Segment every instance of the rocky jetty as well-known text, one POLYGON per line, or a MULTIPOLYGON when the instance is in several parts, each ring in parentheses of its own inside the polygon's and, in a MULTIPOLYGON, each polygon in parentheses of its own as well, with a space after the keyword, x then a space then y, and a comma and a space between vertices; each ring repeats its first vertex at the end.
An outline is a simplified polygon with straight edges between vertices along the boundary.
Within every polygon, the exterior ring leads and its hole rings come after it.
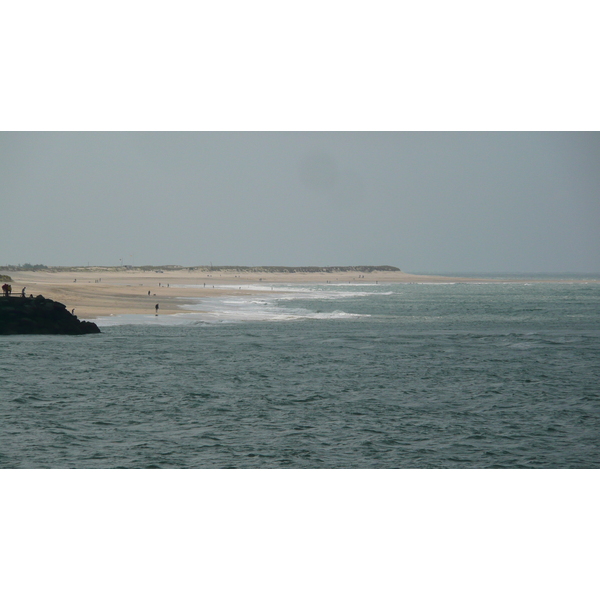
POLYGON ((95 323, 80 320, 68 311, 65 305, 39 295, 37 297, 7 296, 0 297, 0 335, 23 334, 60 334, 75 335, 101 332, 95 323))

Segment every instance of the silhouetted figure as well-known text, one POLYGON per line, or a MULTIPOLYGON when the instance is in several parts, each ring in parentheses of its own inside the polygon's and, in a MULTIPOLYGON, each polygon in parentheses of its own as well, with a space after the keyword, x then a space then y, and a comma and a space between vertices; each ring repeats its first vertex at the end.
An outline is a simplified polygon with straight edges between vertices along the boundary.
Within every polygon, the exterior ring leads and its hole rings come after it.
POLYGON ((25 292, 26 288, 25 286, 22 290, 21 295, 24 299, 26 295, 25 292))
POLYGON ((148 292, 148 295, 150 295, 150 289, 148 292))
POLYGON ((158 315, 159 306, 158 302, 155 306, 156 316, 158 315))

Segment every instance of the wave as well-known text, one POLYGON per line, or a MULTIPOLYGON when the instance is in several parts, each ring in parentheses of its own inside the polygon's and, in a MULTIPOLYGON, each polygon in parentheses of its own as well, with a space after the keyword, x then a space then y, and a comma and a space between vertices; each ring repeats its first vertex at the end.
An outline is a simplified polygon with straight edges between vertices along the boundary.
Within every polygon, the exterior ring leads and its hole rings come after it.
POLYGON ((287 306, 285 300, 297 299, 297 297, 280 298, 276 297, 220 297, 222 298, 199 299, 197 303, 180 305, 183 309, 193 311, 201 309, 202 313, 192 313, 206 322, 275 321, 287 321, 305 319, 335 319, 356 318, 364 316, 339 310, 323 311, 287 306))
MULTIPOLYGON (((297 299, 303 298, 308 299, 329 299, 359 297, 364 297, 374 295, 390 295, 396 293, 393 291, 376 292, 357 288, 380 288, 384 286, 376 284, 363 284, 353 285, 336 283, 319 286, 303 286, 279 284, 280 285, 262 285, 258 284, 236 285, 219 285, 211 286, 211 289, 233 290, 274 293, 284 294, 279 298, 283 300, 292 298, 297 299), (349 289, 338 289, 340 288, 351 288, 349 289)), ((173 285, 172 288, 203 289, 209 289, 199 285, 173 285)))
MULTIPOLYGON (((170 315, 138 315, 134 314, 118 315, 89 319, 97 324, 100 328, 121 325, 169 326, 198 326, 219 323, 231 323, 265 321, 286 321, 327 319, 352 319, 366 317, 370 315, 347 313, 342 311, 322 312, 314 312, 299 309, 279 312, 274 311, 245 310, 219 310, 198 312, 178 313, 170 315)), ((183 310, 189 307, 182 306, 183 310)))
MULTIPOLYGON (((120 325, 203 325, 211 323, 234 323, 248 321, 293 321, 307 319, 316 320, 339 319, 353 319, 370 316, 338 310, 323 310, 289 306, 288 302, 296 300, 322 301, 352 298, 375 295, 390 295, 395 292, 377 292, 328 290, 320 288, 280 287, 275 289, 257 286, 245 286, 241 289, 257 291, 272 291, 277 293, 263 296, 232 296, 189 298, 180 297, 180 308, 186 312, 169 315, 143 315, 139 314, 119 315, 90 319, 100 327, 120 325)), ((235 289, 240 286, 219 286, 223 288, 235 289)))

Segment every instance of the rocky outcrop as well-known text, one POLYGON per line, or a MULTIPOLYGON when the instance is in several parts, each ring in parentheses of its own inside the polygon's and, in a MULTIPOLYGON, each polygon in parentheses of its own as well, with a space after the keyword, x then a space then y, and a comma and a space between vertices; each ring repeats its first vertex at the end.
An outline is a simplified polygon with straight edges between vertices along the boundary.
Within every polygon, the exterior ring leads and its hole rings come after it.
POLYGON ((18 296, 0 297, 0 334, 8 335, 13 334, 61 334, 74 335, 101 332, 95 323, 81 321, 67 310, 65 305, 39 295, 35 298, 18 296))

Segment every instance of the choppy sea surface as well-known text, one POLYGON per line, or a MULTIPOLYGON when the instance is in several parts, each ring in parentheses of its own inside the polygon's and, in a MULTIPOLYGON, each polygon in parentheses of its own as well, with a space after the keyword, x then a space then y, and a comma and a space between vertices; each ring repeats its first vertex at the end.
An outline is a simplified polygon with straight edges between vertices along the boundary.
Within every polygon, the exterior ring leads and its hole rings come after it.
POLYGON ((171 316, 128 316, 97 319, 102 335, 72 336, 6 336, 0 347, 0 468, 596 468, 600 466, 600 284, 556 282, 547 283, 421 284, 340 284, 253 287, 257 295, 181 301, 194 312, 171 316))

